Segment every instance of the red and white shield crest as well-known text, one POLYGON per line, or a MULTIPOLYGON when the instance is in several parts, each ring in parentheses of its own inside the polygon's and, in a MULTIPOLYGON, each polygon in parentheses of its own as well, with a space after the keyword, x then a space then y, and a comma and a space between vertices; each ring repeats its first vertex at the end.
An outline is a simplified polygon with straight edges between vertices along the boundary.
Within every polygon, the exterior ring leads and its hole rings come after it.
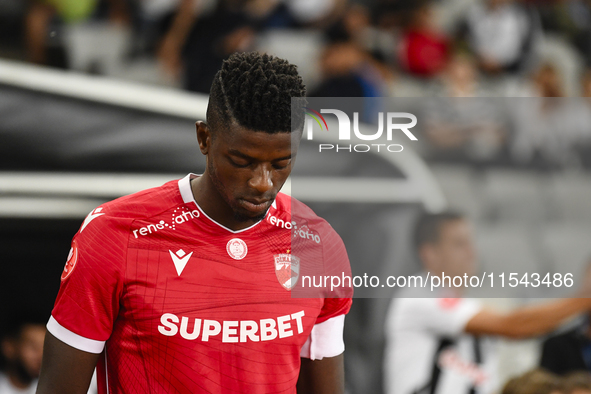
POLYGON ((279 282, 285 289, 290 290, 294 287, 297 282, 299 278, 300 262, 299 258, 291 254, 280 254, 274 255, 275 267, 275 271, 277 278, 279 282))

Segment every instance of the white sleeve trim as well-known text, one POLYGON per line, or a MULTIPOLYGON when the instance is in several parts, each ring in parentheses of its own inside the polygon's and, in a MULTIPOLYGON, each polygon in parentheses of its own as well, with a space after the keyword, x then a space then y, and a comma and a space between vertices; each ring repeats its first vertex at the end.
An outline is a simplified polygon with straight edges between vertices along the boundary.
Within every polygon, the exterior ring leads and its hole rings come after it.
POLYGON ((101 353, 105 345, 105 341, 92 340, 79 335, 67 329, 61 325, 51 316, 47 324, 47 330, 58 339, 70 346, 82 351, 97 354, 101 353))
POLYGON ((345 315, 340 315, 335 317, 331 318, 324 322, 314 325, 310 335, 301 350, 300 356, 304 358, 308 358, 312 360, 320 360, 325 357, 334 357, 344 352, 345 348, 343 337, 343 331, 344 327, 345 315))

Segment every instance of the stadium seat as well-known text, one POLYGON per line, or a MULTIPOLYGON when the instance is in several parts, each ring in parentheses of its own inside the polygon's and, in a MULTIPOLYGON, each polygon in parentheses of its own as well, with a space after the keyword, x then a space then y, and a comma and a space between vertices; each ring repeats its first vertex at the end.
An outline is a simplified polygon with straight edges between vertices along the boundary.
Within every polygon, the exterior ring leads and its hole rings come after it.
POLYGON ((485 174, 482 194, 485 204, 485 216, 489 219, 495 221, 523 222, 532 223, 543 223, 552 216, 549 211, 547 184, 544 181, 543 176, 533 172, 523 171, 492 169, 485 174))
POLYGON ((572 174, 560 174, 553 177, 549 182, 549 188, 557 217, 562 221, 567 223, 572 222, 583 223, 587 223, 591 222, 591 176, 587 174, 570 173, 572 174))
POLYGON ((527 289, 519 287, 513 291, 507 284, 509 273, 516 273, 521 277, 525 273, 537 272, 541 274, 547 272, 547 264, 536 245, 540 243, 536 239, 536 234, 527 226, 510 223, 480 225, 476 230, 476 240, 479 264, 479 272, 494 273, 496 281, 499 273, 505 273, 505 288, 501 289, 496 283, 492 297, 505 297, 509 296, 518 297, 530 297, 533 293, 527 289))
POLYGON ((482 218, 483 208, 479 194, 475 184, 473 172, 465 166, 439 165, 434 165, 430 167, 434 175, 441 187, 451 209, 458 210, 466 214, 473 220, 479 220, 482 218))
POLYGON ((555 272, 572 273, 576 277, 584 272, 586 266, 591 260, 591 244, 590 240, 591 230, 591 224, 578 224, 562 223, 545 226, 543 233, 544 252, 550 259, 552 263, 552 267, 555 272))

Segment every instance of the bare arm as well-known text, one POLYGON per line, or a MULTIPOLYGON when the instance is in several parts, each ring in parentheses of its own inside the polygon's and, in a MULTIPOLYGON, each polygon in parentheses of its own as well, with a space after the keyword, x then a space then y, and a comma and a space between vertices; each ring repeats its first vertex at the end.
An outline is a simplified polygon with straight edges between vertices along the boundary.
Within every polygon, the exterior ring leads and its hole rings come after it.
POLYGON ((158 51, 158 57, 166 70, 174 74, 178 73, 181 60, 181 50, 197 17, 195 7, 199 0, 181 0, 177 11, 171 26, 169 30, 164 37, 158 51))
POLYGON ((326 357, 320 360, 312 360, 305 358, 301 358, 301 366, 300 373, 297 385, 297 394, 344 394, 344 356, 341 354, 334 357, 326 357))
POLYGON ((42 367, 36 394, 86 394, 88 390, 94 369, 97 363, 99 355, 78 350, 66 344, 55 337, 51 333, 47 332, 45 339, 42 367))
POLYGON ((25 44, 26 44, 28 60, 34 63, 41 64, 45 64, 47 60, 46 35, 48 27, 52 17, 55 15, 55 9, 49 5, 36 1, 31 1, 25 19, 25 44))
POLYGON ((520 308, 508 313, 501 313, 485 309, 476 314, 473 318, 469 320, 465 328, 465 332, 475 335, 498 335, 516 339, 531 337, 544 334, 549 332, 556 328, 566 320, 574 315, 591 310, 591 299, 587 298, 571 298, 554 301, 540 305, 520 308))

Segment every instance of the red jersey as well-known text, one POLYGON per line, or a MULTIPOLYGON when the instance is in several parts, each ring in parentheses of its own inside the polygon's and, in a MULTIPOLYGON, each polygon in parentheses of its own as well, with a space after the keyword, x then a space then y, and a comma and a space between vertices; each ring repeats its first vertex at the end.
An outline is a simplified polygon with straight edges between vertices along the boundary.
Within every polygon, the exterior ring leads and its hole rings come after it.
POLYGON ((48 329, 58 339, 80 350, 101 354, 97 368, 100 393, 294 393, 299 371, 301 356, 314 359, 336 356, 344 350, 342 335, 344 317, 351 305, 351 298, 294 298, 290 293, 300 275, 304 260, 317 256, 321 265, 334 266, 348 260, 342 240, 331 227, 300 202, 280 193, 262 221, 246 229, 233 231, 210 219, 194 201, 189 180, 197 176, 191 174, 182 179, 106 203, 89 214, 74 238, 48 329))

